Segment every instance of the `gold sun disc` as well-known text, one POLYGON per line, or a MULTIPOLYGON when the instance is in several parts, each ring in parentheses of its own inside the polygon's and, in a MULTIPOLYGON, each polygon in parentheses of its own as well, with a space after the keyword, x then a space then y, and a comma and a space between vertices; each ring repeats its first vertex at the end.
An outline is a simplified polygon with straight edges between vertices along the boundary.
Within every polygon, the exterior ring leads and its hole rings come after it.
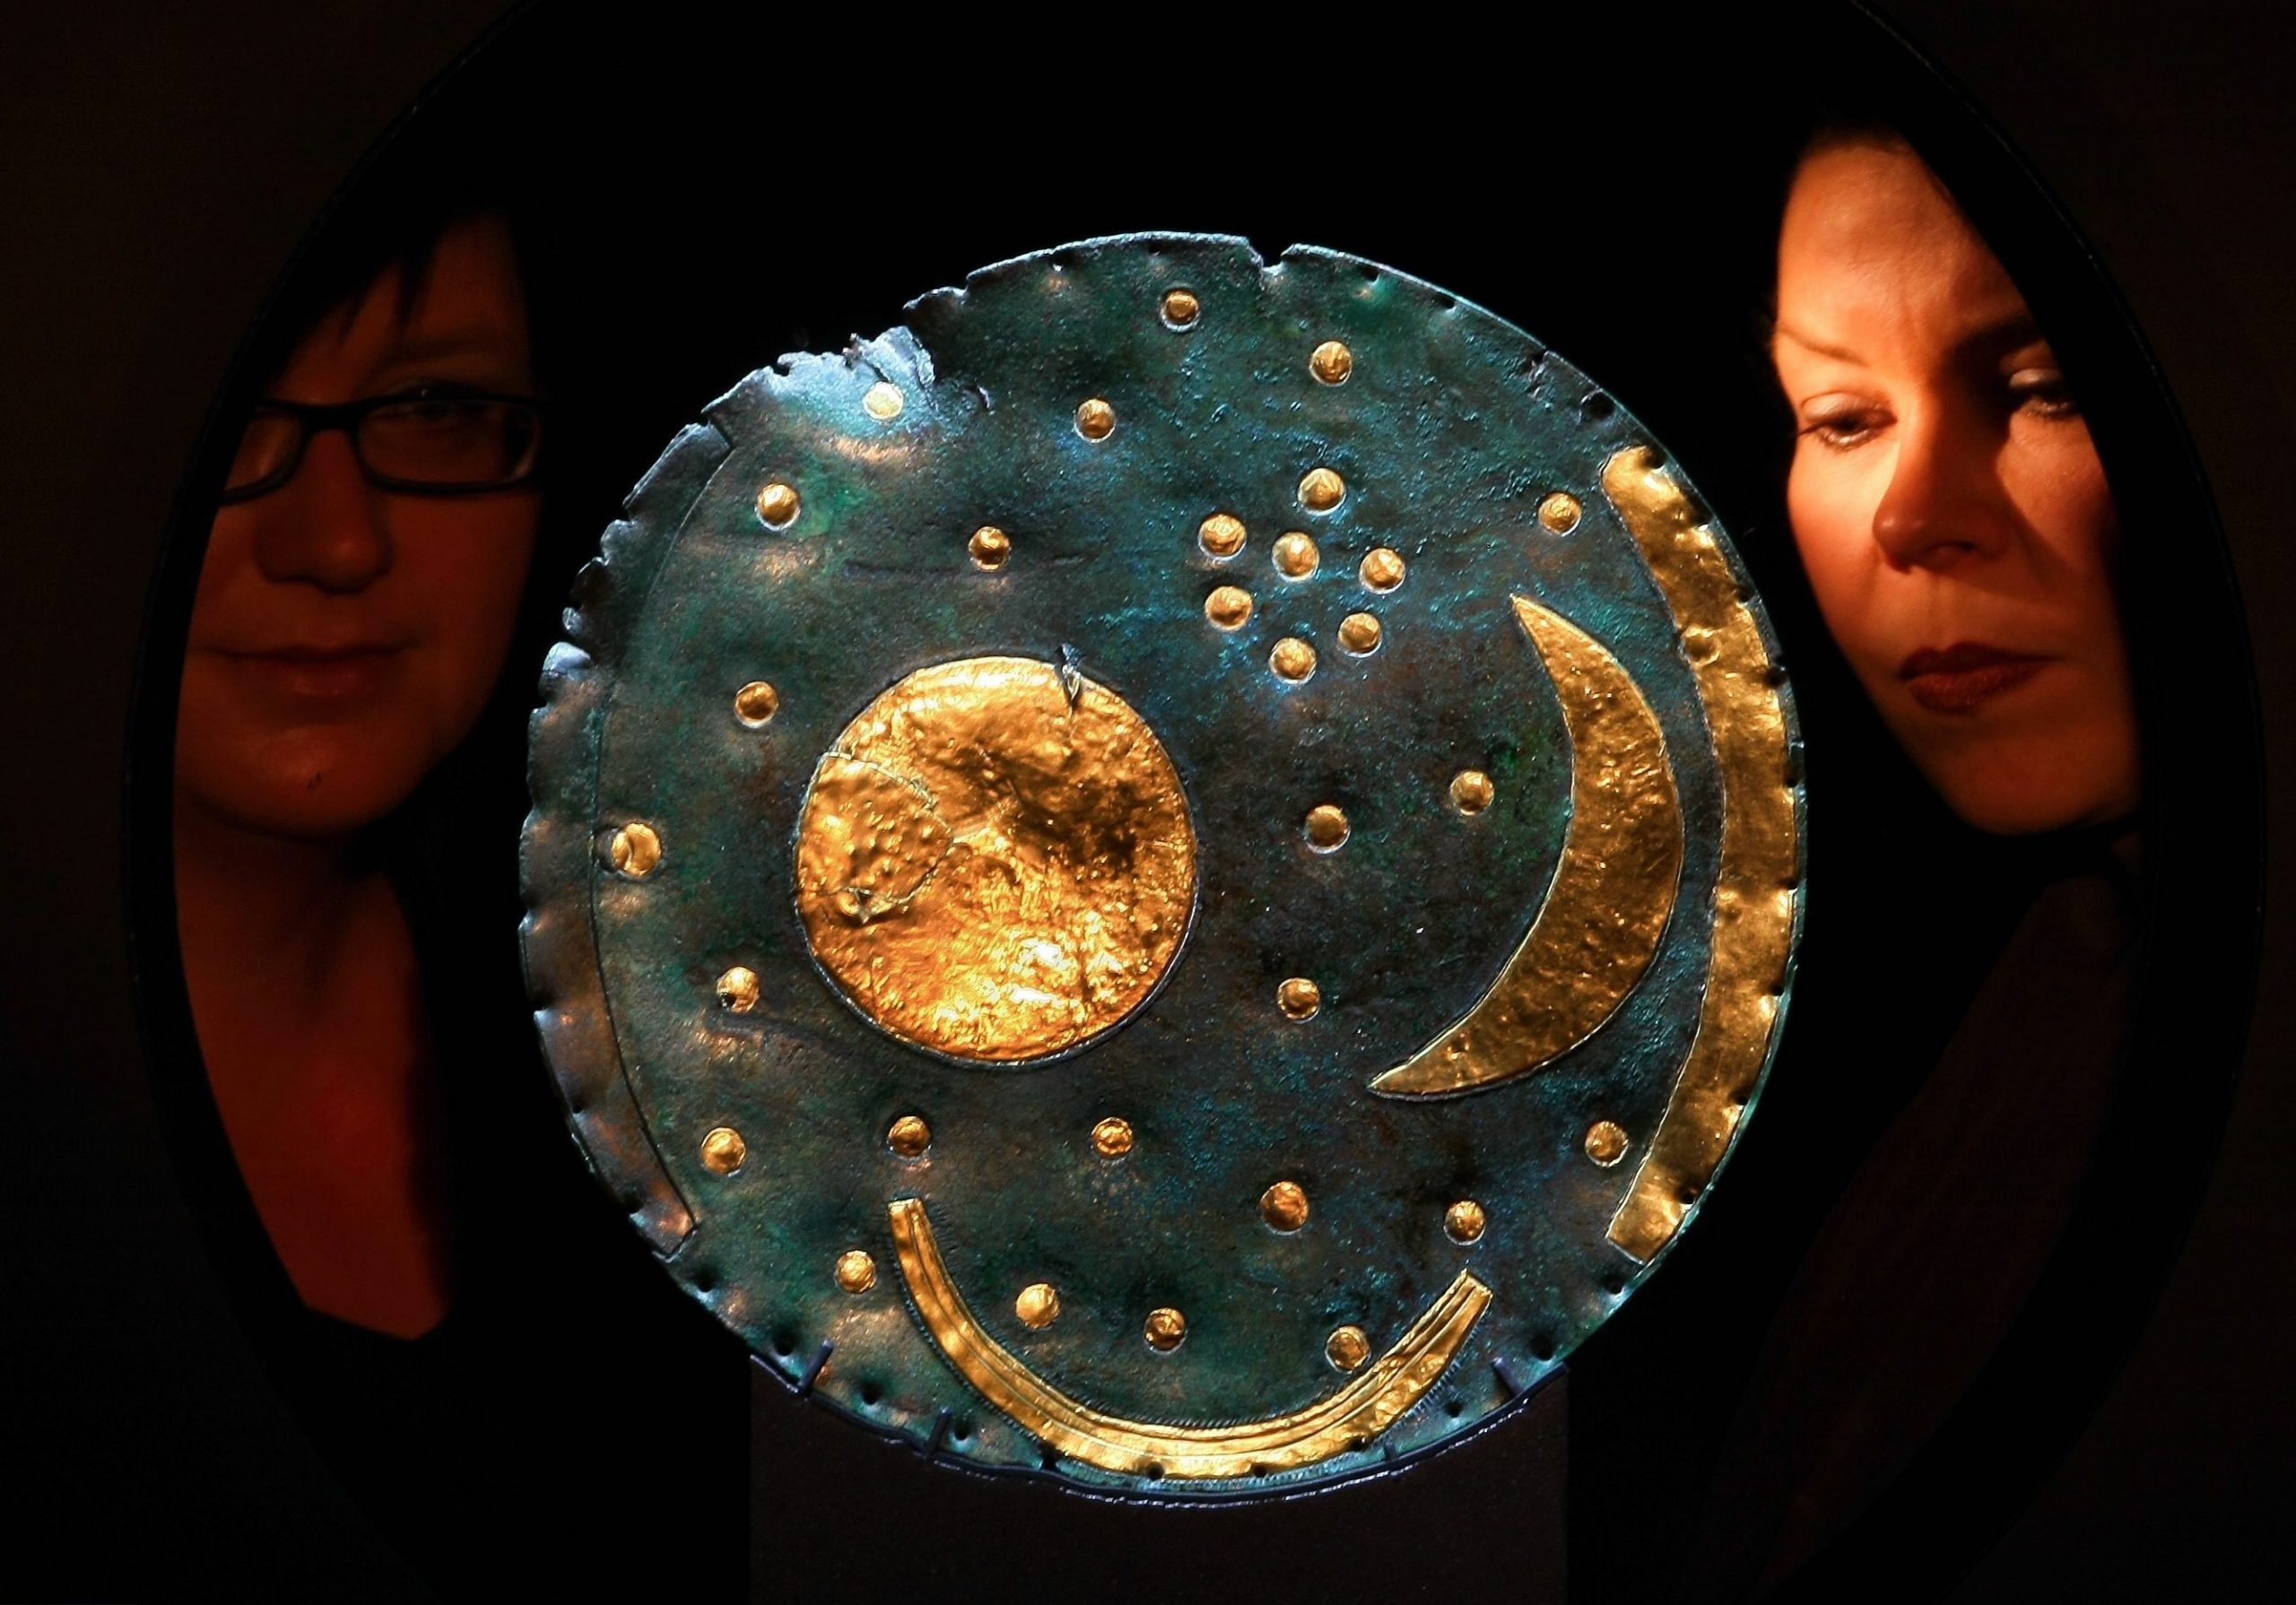
POLYGON ((1196 886, 1196 839, 1178 773, 1156 734, 1119 696, 1071 669, 1019 657, 975 657, 920 670, 895 683, 853 720, 817 767, 800 816, 796 850, 796 908, 815 957, 848 1001, 897 1039, 957 1059, 1013 1063, 1061 1054, 1118 1025, 1149 997, 1176 958, 1189 923, 1196 886))

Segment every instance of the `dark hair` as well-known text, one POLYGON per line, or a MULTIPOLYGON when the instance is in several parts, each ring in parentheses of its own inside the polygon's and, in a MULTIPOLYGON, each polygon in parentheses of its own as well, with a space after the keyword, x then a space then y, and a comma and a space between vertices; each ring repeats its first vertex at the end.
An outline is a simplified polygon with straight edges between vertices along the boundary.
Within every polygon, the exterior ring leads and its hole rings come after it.
MULTIPOLYGON (((397 269, 398 316, 404 320, 422 298, 441 239, 456 225, 483 217, 500 217, 510 230, 521 278, 526 284, 530 322, 542 299, 534 292, 535 193, 502 119, 477 108, 449 115, 420 107, 338 195, 275 291, 252 344, 246 369, 260 383, 281 369, 300 341, 327 315, 397 269)), ((549 343, 535 339, 537 354, 549 343)))

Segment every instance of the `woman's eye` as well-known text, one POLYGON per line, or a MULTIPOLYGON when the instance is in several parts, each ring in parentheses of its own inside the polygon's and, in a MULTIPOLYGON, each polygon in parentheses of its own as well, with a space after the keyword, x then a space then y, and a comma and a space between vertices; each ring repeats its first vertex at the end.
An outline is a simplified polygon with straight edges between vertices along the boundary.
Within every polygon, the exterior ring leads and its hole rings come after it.
POLYGON ((1836 403, 1805 405, 1799 434, 1832 450, 1850 450, 1875 438, 1893 421, 1887 410, 1867 403, 1846 400, 1836 403))
POLYGON ((2009 377, 2008 388, 2014 408, 2048 420, 2079 416, 2079 409, 2066 385, 2062 372, 2055 368, 2036 367, 2019 369, 2009 377))

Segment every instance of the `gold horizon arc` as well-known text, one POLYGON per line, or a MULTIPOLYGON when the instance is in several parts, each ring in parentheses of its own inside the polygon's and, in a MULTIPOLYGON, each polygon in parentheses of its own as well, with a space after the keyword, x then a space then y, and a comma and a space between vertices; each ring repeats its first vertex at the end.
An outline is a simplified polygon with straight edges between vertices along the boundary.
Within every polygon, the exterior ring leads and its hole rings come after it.
POLYGON ((1571 747, 1572 808, 1561 859, 1531 927, 1496 979, 1464 1017, 1412 1058, 1371 1080, 1373 1092, 1390 1097, 1431 1098, 1467 1095, 1536 1071, 1599 1032, 1639 985, 1657 950, 1676 900, 1684 852, 1682 811, 1670 759, 1658 719, 1631 677, 1606 648, 1561 615, 1518 594, 1511 598, 1518 620, 1543 661, 1561 701, 1571 747))
POLYGON ((1184 1480, 1240 1479, 1296 1470, 1370 1444, 1413 1406, 1440 1377, 1492 1300, 1491 1289, 1464 1271, 1387 1353, 1335 1392, 1297 1411, 1258 1420, 1211 1427, 1180 1427, 1124 1418, 1091 1409, 1061 1392, 980 1328, 951 1277, 921 1199, 905 1197, 888 1205, 898 1263, 926 1330, 954 1368, 990 1404, 1056 1453, 1119 1474, 1184 1480))

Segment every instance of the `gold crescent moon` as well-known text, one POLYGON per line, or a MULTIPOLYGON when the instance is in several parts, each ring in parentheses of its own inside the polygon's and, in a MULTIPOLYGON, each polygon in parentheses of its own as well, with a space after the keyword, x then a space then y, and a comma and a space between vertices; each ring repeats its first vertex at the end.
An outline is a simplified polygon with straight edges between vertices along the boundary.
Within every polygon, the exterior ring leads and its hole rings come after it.
POLYGON ((1470 1093, 1534 1071, 1591 1037, 1608 1020, 1640 980, 1655 954, 1675 902, 1684 849, 1681 808, 1662 729, 1634 681, 1607 649, 1561 616, 1518 594, 1513 609, 1557 688, 1571 743, 1572 811, 1561 860, 1532 928, 1491 987, 1456 1025, 1407 1062, 1374 1078, 1371 1090, 1393 1097, 1436 1097, 1470 1093))
POLYGON ((952 1365, 988 1401, 1057 1454, 1122 1474, 1197 1480, 1262 1476, 1309 1465, 1373 1442, 1421 1399, 1443 1373, 1492 1298, 1489 1287, 1463 1271, 1388 1352, 1341 1388, 1302 1410, 1266 1419, 1206 1427, 1179 1427, 1127 1419, 1092 1410, 1062 1394, 980 1328, 953 1284, 921 1200, 904 1197, 890 1203, 891 1223, 902 1274, 924 1323, 952 1365))

